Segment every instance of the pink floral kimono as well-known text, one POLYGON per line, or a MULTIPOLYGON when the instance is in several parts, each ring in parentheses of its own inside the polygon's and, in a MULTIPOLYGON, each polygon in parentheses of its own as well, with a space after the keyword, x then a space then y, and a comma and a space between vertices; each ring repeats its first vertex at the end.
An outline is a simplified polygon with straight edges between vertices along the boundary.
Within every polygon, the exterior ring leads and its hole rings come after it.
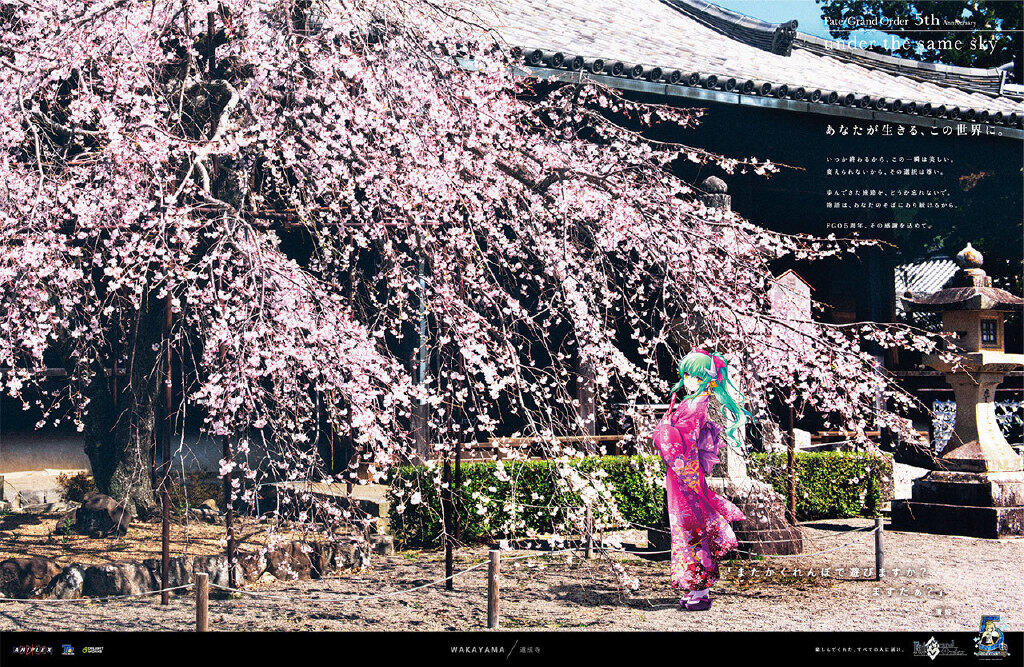
POLYGON ((653 438, 668 468, 666 486, 671 535, 671 587, 689 590, 701 590, 711 587, 718 579, 718 562, 739 544, 729 523, 747 518, 734 504, 712 492, 705 483, 705 477, 719 461, 717 450, 723 446, 720 426, 707 420, 708 396, 702 396, 676 404, 674 395, 669 410, 656 427, 653 438))

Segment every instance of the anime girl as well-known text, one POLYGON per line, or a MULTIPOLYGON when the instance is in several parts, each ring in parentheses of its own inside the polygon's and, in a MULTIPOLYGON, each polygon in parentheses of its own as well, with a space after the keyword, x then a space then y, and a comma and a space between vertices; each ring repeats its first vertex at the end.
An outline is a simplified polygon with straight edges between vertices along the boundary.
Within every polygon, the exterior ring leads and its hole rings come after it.
POLYGON ((689 591, 680 601, 680 607, 692 611, 708 610, 711 605, 710 588, 718 579, 718 565, 721 559, 739 544, 729 522, 744 520, 745 516, 734 504, 712 492, 704 480, 719 460, 717 452, 722 445, 722 427, 708 419, 708 404, 711 393, 718 397, 726 425, 724 439, 738 447, 742 446, 741 434, 749 413, 741 407, 744 400, 729 378, 727 362, 718 355, 696 348, 683 358, 678 366, 680 381, 673 389, 669 410, 656 427, 652 438, 667 466, 666 487, 671 536, 671 586, 689 591), (675 392, 682 388, 689 392, 677 406, 675 392))

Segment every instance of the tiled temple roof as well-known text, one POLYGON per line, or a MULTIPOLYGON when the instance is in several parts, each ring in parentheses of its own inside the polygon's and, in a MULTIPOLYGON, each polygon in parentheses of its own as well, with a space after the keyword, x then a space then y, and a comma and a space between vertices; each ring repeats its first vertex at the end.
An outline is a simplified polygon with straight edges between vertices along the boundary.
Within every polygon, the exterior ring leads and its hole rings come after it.
MULTIPOLYGON (((911 294, 928 294, 936 292, 946 286, 958 271, 958 266, 951 258, 944 256, 935 256, 899 265, 895 268, 894 277, 894 291, 896 295, 911 294)), ((897 298, 896 305, 896 311, 901 314, 905 312, 904 303, 897 298)))
POLYGON ((948 257, 940 255, 905 263, 896 267, 896 276, 895 289, 899 292, 908 291, 916 293, 932 293, 946 286, 957 272, 958 267, 954 260, 948 257))
POLYGON ((724 10, 701 0, 489 0, 480 4, 461 2, 458 14, 490 28, 506 46, 519 47, 528 72, 537 76, 567 78, 590 76, 620 88, 685 97, 932 126, 965 121, 999 127, 1003 136, 1024 137, 1024 103, 1005 89, 1002 71, 937 65, 889 57, 796 32, 796 23, 770 24, 724 10))
POLYGON ((824 39, 796 31, 797 21, 784 24, 768 23, 739 14, 702 0, 662 0, 667 4, 737 40, 764 49, 788 55, 795 49, 802 49, 844 62, 926 82, 994 95, 999 95, 1002 90, 1006 73, 998 68, 985 69, 924 62, 886 55, 848 45, 837 41, 824 39))

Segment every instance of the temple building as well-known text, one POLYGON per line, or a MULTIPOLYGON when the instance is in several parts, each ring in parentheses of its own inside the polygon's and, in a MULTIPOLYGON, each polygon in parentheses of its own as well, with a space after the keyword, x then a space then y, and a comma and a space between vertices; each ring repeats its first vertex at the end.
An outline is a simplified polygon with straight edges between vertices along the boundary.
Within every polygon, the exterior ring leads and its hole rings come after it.
MULTIPOLYGON (((939 289, 957 272, 952 255, 970 241, 985 253, 987 270, 999 285, 1020 282, 1023 191, 1020 185, 1020 158, 1024 136, 1024 86, 1009 80, 1006 68, 983 69, 943 65, 887 56, 799 32, 798 22, 768 23, 732 12, 702 0, 598 0, 540 3, 527 0, 497 0, 465 11, 475 22, 493 27, 495 35, 518 54, 522 75, 544 83, 594 80, 638 100, 706 110, 697 128, 658 127, 650 135, 735 158, 758 158, 782 166, 768 178, 740 169, 731 174, 692 163, 675 165, 680 176, 699 187, 711 175, 727 189, 733 210, 756 223, 780 232, 874 238, 887 242, 881 248, 860 252, 856 258, 780 263, 777 274, 793 269, 811 287, 819 319, 835 322, 916 320, 937 331, 936 319, 908 313, 899 299, 906 290, 939 289)), ((954 395, 939 372, 922 366, 921 355, 877 350, 878 359, 928 405, 949 405, 954 395)), ((1006 406, 1022 400, 1022 373, 1014 370, 997 390, 1006 406)), ((1011 314, 1006 327, 1006 350, 1021 351, 1020 315, 1011 314)), ((919 429, 932 430, 926 415, 921 415, 919 429)))

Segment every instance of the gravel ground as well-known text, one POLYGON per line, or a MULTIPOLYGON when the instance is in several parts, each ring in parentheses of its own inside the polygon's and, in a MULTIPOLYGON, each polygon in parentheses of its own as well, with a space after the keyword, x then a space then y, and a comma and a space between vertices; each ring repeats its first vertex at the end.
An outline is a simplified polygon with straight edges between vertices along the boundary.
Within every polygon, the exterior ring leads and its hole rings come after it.
MULTIPOLYGON (((561 554, 508 560, 526 552, 503 553, 501 611, 503 627, 508 629, 849 631, 854 630, 976 630, 981 614, 1000 614, 1005 630, 1024 630, 1024 597, 1020 575, 1024 540, 988 540, 885 531, 887 577, 880 583, 850 573, 849 568, 873 567, 873 537, 846 531, 871 525, 866 519, 806 523, 807 551, 828 549, 859 538, 854 544, 830 553, 811 557, 729 562, 712 594, 716 598, 711 613, 689 613, 677 610, 677 597, 668 585, 667 563, 621 554, 587 561, 561 554), (612 562, 640 580, 639 592, 624 594, 612 562)), ((486 565, 457 578, 453 593, 438 585, 375 600, 345 600, 345 596, 381 594, 427 584, 443 577, 443 560, 438 553, 413 551, 375 560, 372 568, 327 579, 265 585, 255 589, 262 595, 286 596, 287 600, 248 596, 237 599, 214 599, 209 603, 212 630, 471 630, 486 627, 486 565)), ((194 606, 189 594, 161 609, 156 598, 100 603, 0 602, 0 630, 187 630, 194 627, 194 606)), ((480 548, 460 550, 456 570, 486 560, 486 550, 480 548)), ((624 541, 645 541, 641 533, 628 533, 624 541)))

